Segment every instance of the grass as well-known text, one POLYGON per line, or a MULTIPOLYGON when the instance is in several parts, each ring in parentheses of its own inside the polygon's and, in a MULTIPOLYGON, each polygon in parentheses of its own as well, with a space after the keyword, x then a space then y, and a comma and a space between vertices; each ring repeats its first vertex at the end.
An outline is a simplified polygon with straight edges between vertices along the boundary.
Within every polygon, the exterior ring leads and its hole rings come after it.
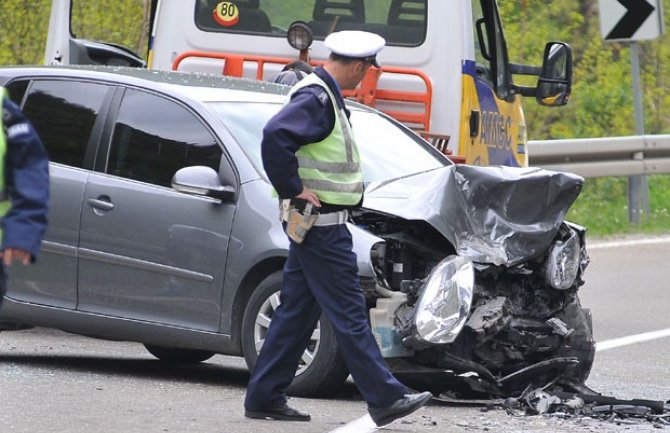
POLYGON ((590 236, 601 237, 635 233, 654 234, 665 234, 670 233, 670 175, 656 175, 648 177, 650 212, 641 216, 640 224, 629 224, 628 207, 628 177, 592 178, 586 179, 582 193, 569 211, 566 219, 586 227, 590 236))

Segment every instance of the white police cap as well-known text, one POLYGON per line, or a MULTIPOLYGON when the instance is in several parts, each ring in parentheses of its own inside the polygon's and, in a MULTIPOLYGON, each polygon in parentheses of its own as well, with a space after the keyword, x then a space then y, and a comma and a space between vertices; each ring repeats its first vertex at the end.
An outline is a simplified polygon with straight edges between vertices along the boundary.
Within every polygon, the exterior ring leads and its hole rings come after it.
POLYGON ((380 66, 376 58, 377 53, 379 53, 385 45, 385 39, 377 34, 365 31, 351 30, 346 31, 340 31, 329 34, 324 41, 324 45, 334 53, 341 56, 351 58, 362 59, 378 67, 380 66))

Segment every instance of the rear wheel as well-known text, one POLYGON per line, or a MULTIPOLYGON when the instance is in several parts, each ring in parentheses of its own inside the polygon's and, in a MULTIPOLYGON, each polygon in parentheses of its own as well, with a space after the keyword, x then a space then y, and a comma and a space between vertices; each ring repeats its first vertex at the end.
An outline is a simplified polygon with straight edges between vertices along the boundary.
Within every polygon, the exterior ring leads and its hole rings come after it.
POLYGON ((145 348, 153 355, 160 360, 173 363, 182 363, 189 364, 202 362, 207 360, 214 356, 215 352, 210 351, 187 349, 168 348, 146 344, 144 344, 145 348))
MULTIPOLYGON (((296 376, 288 390, 289 394, 301 396, 331 395, 339 389, 349 375, 348 371, 338 347, 332 325, 322 316, 315 329, 308 345, 300 361, 296 376)), ((245 310, 242 327, 242 341, 244 356, 249 369, 253 370, 258 354, 265 340, 274 311, 280 305, 279 296, 282 276, 280 271, 272 274, 260 283, 251 296, 245 310)))

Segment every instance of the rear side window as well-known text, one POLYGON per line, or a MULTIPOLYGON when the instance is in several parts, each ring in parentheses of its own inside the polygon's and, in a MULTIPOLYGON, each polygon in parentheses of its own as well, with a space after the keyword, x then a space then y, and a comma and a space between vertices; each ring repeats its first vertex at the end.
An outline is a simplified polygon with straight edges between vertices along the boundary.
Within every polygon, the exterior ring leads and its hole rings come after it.
POLYGON ((6 86, 6 88, 9 94, 10 99, 15 103, 20 106, 28 86, 29 82, 28 80, 22 80, 18 81, 15 81, 10 84, 6 86))
POLYGON ((322 39, 331 32, 342 30, 364 30, 379 34, 387 40, 387 45, 417 46, 425 42, 427 9, 426 0, 305 0, 298 2, 271 0, 197 0, 195 11, 195 22, 198 28, 207 32, 219 32, 252 33, 285 37, 286 31, 291 23, 298 20, 305 22, 312 28, 316 39, 322 39))
POLYGON ((171 180, 176 171, 184 167, 199 165, 209 166, 218 172, 222 151, 213 136, 203 123, 192 113, 176 102, 156 95, 128 88, 125 93, 113 131, 107 170, 110 174, 162 186, 171 187, 171 180))
POLYGON ((108 89, 108 85, 84 82, 58 81, 40 81, 34 81, 30 88, 23 107, 23 112, 33 125, 44 144, 51 161, 79 168, 84 167, 85 157, 95 122, 104 102, 108 89))

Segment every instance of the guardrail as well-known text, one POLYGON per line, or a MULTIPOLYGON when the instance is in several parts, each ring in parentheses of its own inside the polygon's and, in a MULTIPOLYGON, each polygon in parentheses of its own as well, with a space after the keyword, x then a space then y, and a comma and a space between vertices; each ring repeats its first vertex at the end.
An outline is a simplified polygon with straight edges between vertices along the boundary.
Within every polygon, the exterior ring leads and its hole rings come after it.
POLYGON ((529 141, 528 145, 529 159, 529 165, 541 167, 553 170, 571 172, 586 177, 629 176, 634 176, 670 173, 670 135, 643 135, 637 136, 579 139, 536 141, 529 141))

